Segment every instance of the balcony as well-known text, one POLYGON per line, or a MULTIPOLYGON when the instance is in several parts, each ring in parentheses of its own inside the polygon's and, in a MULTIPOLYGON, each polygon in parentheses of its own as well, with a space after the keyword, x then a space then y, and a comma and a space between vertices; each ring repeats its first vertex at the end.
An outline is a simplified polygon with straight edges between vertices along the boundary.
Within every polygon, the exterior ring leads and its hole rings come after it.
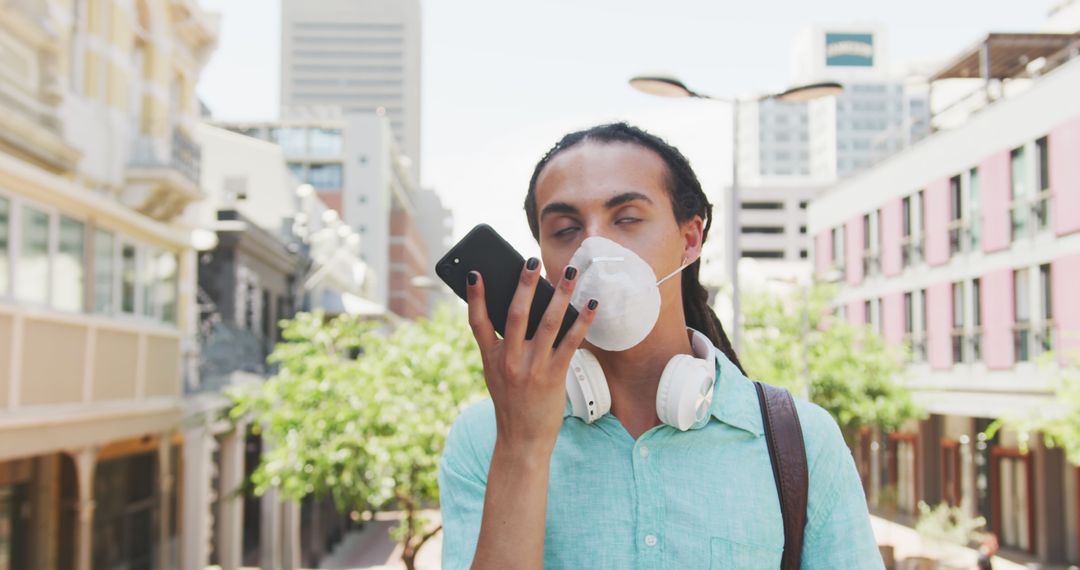
POLYGON ((1014 324, 1013 331, 1014 354, 1016 362, 1026 362, 1031 360, 1033 353, 1033 347, 1032 342, 1033 338, 1032 331, 1032 323, 1025 321, 1019 321, 1014 324))
POLYGON ((909 332, 904 334, 904 341, 910 348, 910 362, 915 363, 924 363, 927 359, 927 344, 925 334, 916 334, 909 332))
POLYGON ((952 362, 956 364, 965 362, 965 344, 966 336, 962 327, 952 329, 951 336, 952 362))
POLYGON ((983 335, 981 327, 977 327, 968 335, 967 339, 969 347, 970 362, 978 362, 982 360, 983 348, 983 335))
POLYGON ((957 219, 950 222, 948 230, 949 253, 950 257, 961 253, 965 253, 974 249, 975 245, 972 239, 973 233, 970 229, 967 221, 963 219, 957 219))
POLYGON ((877 252, 872 250, 865 250, 863 256, 862 262, 863 270, 863 275, 867 277, 879 275, 881 270, 880 259, 877 252))
POLYGON ((911 236, 906 236, 901 243, 901 260, 903 268, 911 267, 921 262, 923 258, 923 248, 922 241, 919 237, 911 236))
POLYGON ((1012 237, 1013 241, 1023 238, 1030 237, 1049 229, 1050 223, 1051 196, 1049 190, 1044 190, 1032 197, 1021 197, 1014 200, 1010 207, 1010 216, 1012 224, 1012 237))
POLYGON ((128 165, 127 186, 124 191, 123 200, 129 207, 158 220, 168 222, 184 211, 188 204, 203 197, 200 188, 201 162, 201 148, 179 128, 174 128, 168 144, 143 134, 135 139, 128 165))
POLYGON ((1051 320, 1047 320, 1040 326, 1035 329, 1035 342, 1041 353, 1053 351, 1056 344, 1055 323, 1051 320))
POLYGON ((46 20, 38 3, 21 2, 3 7, 8 19, 7 25, 19 27, 22 33, 18 36, 7 35, 1 25, 0 59, 4 60, 0 70, 0 149, 36 164, 56 174, 74 169, 82 155, 64 140, 58 114, 61 99, 57 67, 56 38, 40 24, 46 20))

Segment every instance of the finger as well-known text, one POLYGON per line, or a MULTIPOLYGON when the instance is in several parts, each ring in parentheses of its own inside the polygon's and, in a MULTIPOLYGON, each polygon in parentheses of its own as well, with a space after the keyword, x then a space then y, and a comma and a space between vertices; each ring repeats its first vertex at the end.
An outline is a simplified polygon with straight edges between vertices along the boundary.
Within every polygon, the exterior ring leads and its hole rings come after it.
POLYGON ((533 339, 537 346, 552 347, 555 339, 562 325, 577 279, 578 269, 568 265, 556 288, 552 298, 546 309, 536 333, 533 339))
POLYGON ((554 352, 553 359, 561 366, 568 366, 574 351, 580 347, 599 310, 599 303, 594 299, 590 299, 579 312, 579 315, 560 342, 554 352))
POLYGON ((521 272, 518 285, 508 310, 504 337, 505 345, 508 355, 519 355, 523 344, 528 324, 529 315, 539 276, 539 260, 533 256, 526 262, 521 272))
POLYGON ((496 334, 489 318, 485 300, 485 291, 483 279, 479 272, 471 271, 466 279, 469 324, 481 350, 485 355, 497 342, 496 334))

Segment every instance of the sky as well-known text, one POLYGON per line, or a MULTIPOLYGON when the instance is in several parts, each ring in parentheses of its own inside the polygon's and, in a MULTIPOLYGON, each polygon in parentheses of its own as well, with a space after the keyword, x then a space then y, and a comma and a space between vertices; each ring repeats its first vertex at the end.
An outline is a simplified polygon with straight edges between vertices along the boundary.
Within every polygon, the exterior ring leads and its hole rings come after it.
MULTIPOLYGON (((1036 31, 1044 20, 1052 0, 910 0, 895 3, 876 0, 757 1, 701 0, 549 0, 528 2, 501 0, 423 0, 421 185, 435 189, 455 214, 455 236, 461 236, 477 223, 490 223, 525 255, 537 253, 522 211, 522 201, 535 163, 564 133, 603 122, 625 119, 667 139, 687 155, 715 204, 720 202, 721 189, 730 179, 731 134, 730 107, 718 102, 653 97, 631 90, 626 81, 636 74, 660 72, 676 76, 697 91, 722 96, 752 96, 782 90, 789 84, 791 44, 798 30, 808 24, 880 23, 886 27, 889 60, 892 65, 944 61, 975 42, 988 31, 1036 31)), ((218 120, 276 119, 279 83, 280 0, 200 0, 205 9, 222 15, 219 45, 201 76, 198 92, 218 120)))

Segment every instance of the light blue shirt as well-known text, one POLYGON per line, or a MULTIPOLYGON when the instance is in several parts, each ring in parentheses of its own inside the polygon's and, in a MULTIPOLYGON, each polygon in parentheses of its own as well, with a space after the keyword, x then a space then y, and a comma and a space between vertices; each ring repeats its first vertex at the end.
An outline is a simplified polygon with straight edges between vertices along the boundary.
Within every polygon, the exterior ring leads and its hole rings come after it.
MULTIPOLYGON (((784 542, 782 518, 755 387, 719 350, 713 349, 717 360, 717 381, 710 415, 684 433, 666 425, 655 426, 635 441, 611 413, 589 425, 566 412, 551 460, 543 564, 548 569, 778 569, 784 542)), ((873 536, 863 491, 852 457, 834 420, 819 406, 796 399, 809 465, 809 491, 801 569, 880 569, 884 566, 873 536)), ((465 410, 452 427, 440 465, 439 479, 444 530, 443 569, 467 569, 472 563, 481 523, 486 481, 496 436, 494 408, 490 399, 465 410)))

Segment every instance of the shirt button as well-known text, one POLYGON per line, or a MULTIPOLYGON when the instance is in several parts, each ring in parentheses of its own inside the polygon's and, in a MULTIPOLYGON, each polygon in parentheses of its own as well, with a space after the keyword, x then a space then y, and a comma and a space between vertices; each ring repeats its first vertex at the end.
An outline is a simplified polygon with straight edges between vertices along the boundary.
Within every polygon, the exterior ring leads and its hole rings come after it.
POLYGON ((652 547, 657 544, 657 537, 652 534, 645 536, 644 541, 647 546, 652 547))
POLYGON ((649 449, 648 447, 643 445, 639 449, 639 453, 642 458, 647 458, 649 454, 649 449))

